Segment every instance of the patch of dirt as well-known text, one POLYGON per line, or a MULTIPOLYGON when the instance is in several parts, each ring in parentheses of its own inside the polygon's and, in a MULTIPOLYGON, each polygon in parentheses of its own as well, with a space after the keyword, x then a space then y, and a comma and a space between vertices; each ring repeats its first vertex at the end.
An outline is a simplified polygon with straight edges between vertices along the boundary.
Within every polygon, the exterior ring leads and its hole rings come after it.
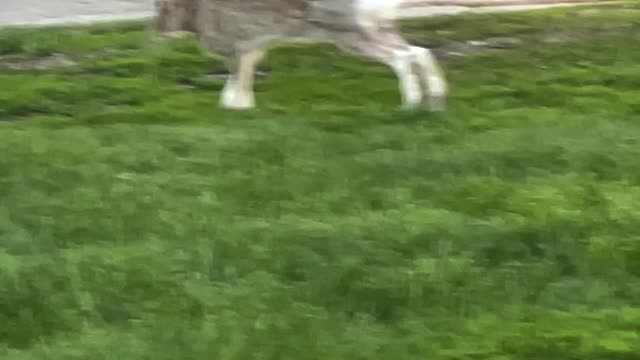
POLYGON ((48 70, 64 68, 75 66, 77 62, 73 60, 68 56, 63 54, 53 54, 49 56, 38 58, 29 58, 22 56, 8 56, 0 57, 0 70, 12 70, 16 71, 39 70, 48 70))
MULTIPOLYGON (((0 56, 0 70, 26 71, 33 70, 53 70, 72 67, 78 64, 80 60, 88 56, 115 55, 123 51, 116 49, 105 49, 96 53, 78 55, 54 54, 45 57, 35 58, 18 55, 0 56)), ((453 42, 433 48, 434 55, 442 59, 473 55, 490 51, 500 51, 519 47, 524 43, 523 39, 515 37, 493 37, 484 39, 471 40, 463 42, 453 42)), ((579 37, 574 34, 562 32, 549 33, 540 39, 543 43, 560 44, 578 41, 579 37)), ((218 73, 214 72, 204 75, 200 81, 225 80, 229 76, 226 72, 218 73)), ((265 78, 271 75, 267 72, 258 70, 255 74, 256 78, 265 78)), ((189 87, 193 85, 190 80, 182 84, 189 87)), ((420 44, 429 48, 429 44, 420 44)))
MULTIPOLYGON (((72 56, 65 54, 53 54, 49 56, 36 58, 18 55, 0 56, 0 70, 25 71, 39 70, 40 71, 61 69, 76 66, 81 58, 95 54, 88 54, 72 56)), ((437 56, 442 58, 457 57, 471 55, 492 50, 501 50, 513 48, 520 46, 524 41, 514 37, 494 37, 485 39, 450 43, 432 50, 437 56)), ((549 35, 545 41, 552 42, 567 42, 573 39, 563 34, 549 35)), ((204 76, 203 80, 227 79, 228 74, 224 73, 211 73, 204 76)), ((255 75, 258 78, 265 78, 269 76, 269 72, 257 71, 255 75)), ((106 49, 98 54, 112 55, 120 51, 106 49)))
POLYGON ((522 44, 523 40, 513 37, 495 37, 479 40, 472 40, 464 42, 455 42, 444 45, 433 50, 436 55, 443 58, 452 57, 458 57, 471 55, 492 50, 501 50, 514 48, 522 44))
POLYGON ((575 38, 576 37, 569 34, 561 33, 557 33, 553 34, 550 34, 543 37, 542 42, 546 43, 557 44, 572 42, 578 40, 575 38))
MULTIPOLYGON (((225 80, 229 77, 229 73, 212 73, 204 75, 204 79, 218 79, 225 80)), ((258 78, 266 78, 270 76, 270 74, 266 72, 258 70, 255 73, 255 77, 258 78)))

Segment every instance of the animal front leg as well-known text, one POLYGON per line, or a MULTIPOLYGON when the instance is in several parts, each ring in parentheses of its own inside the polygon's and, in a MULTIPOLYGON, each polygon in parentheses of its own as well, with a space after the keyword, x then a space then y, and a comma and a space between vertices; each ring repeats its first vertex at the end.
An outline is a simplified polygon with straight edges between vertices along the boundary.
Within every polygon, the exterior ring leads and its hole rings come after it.
POLYGON ((235 73, 231 73, 227 79, 221 93, 220 100, 220 106, 228 108, 233 108, 234 102, 236 96, 236 92, 237 82, 235 73))
POLYGON ((413 61, 419 69, 421 78, 429 94, 429 101, 431 110, 438 111, 444 111, 446 106, 447 86, 446 81, 442 71, 432 53, 428 49, 411 45, 403 38, 400 35, 392 24, 387 23, 373 29, 378 30, 370 36, 377 36, 389 46, 398 49, 403 49, 412 53, 413 61))
POLYGON ((443 73, 431 51, 427 49, 415 46, 411 46, 412 51, 419 66, 421 71, 421 76, 429 93, 429 101, 430 109, 434 111, 443 111, 446 109, 447 91, 447 84, 443 73))
POLYGON ((418 80, 413 71, 413 65, 411 59, 411 53, 401 50, 392 50, 392 57, 390 63, 398 77, 400 90, 402 95, 403 105, 406 108, 415 108, 421 103, 423 96, 418 80))
POLYGON ((221 95, 221 106, 232 109, 247 109, 255 107, 254 82, 255 67, 264 54, 264 50, 253 50, 241 54, 238 58, 235 69, 227 80, 221 95))
POLYGON ((413 108, 420 104, 422 97, 422 92, 418 80, 415 75, 412 68, 412 53, 406 49, 395 48, 387 46, 383 43, 363 34, 359 34, 358 36, 342 39, 336 43, 344 50, 355 55, 375 60, 388 65, 396 74, 399 84, 399 88, 404 108, 413 108))

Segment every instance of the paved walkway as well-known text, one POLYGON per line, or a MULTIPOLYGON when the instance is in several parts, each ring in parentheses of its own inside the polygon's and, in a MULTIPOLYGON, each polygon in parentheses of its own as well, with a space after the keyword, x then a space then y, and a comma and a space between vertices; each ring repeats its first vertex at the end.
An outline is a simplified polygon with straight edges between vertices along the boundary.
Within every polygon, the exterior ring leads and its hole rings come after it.
POLYGON ((153 6, 153 0, 0 0, 0 25, 44 25, 64 23, 84 23, 98 21, 107 21, 119 19, 126 19, 143 18, 151 15, 153 6))
MULTIPOLYGON (((7 25, 44 25, 64 23, 85 23, 99 21, 105 21, 144 18, 152 15, 153 0, 0 0, 0 26, 7 25)), ((551 7, 548 5, 540 6, 514 6, 506 8, 489 8, 485 7, 471 9, 458 6, 442 6, 417 10, 405 11, 399 15, 402 17, 415 17, 430 16, 442 14, 454 14, 467 11, 476 12, 489 12, 511 10, 521 11, 520 10, 551 7)), ((485 3, 505 0, 462 0, 467 2, 474 1, 481 1, 485 3)), ((546 1, 544 0, 531 0, 535 1, 546 1)), ((603 0, 593 0, 597 2, 603 0)))

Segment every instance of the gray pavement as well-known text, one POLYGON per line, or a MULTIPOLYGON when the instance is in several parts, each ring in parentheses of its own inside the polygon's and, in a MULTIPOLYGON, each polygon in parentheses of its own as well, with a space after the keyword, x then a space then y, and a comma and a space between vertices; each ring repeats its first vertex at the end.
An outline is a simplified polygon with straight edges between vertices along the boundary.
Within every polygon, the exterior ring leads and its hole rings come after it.
MULTIPOLYGON (((13 25, 45 25, 65 23, 87 23, 92 22, 144 18, 152 16, 153 0, 0 0, 0 26, 13 25)), ((520 11, 528 9, 545 8, 551 7, 548 5, 540 6, 518 6, 495 8, 486 7, 480 8, 468 8, 457 6, 436 7, 408 10, 401 13, 399 17, 420 17, 444 14, 457 14, 463 12, 477 12, 520 11)), ((483 2, 498 1, 502 0, 477 0, 483 2)))

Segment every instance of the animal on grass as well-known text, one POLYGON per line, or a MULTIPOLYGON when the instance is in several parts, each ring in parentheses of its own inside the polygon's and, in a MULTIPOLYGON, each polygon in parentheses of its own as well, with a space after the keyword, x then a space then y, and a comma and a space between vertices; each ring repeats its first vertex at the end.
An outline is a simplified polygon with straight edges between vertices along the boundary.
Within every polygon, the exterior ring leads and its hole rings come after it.
POLYGON ((220 95, 220 105, 225 108, 236 109, 247 109, 255 107, 254 80, 256 66, 271 46, 278 42, 297 40, 332 43, 347 53, 385 64, 392 69, 397 77, 402 104, 406 108, 415 108, 427 102, 431 110, 442 111, 446 106, 447 85, 441 70, 430 50, 410 44, 402 37, 394 23, 395 13, 402 0, 155 0, 156 14, 153 23, 154 31, 162 37, 174 37, 185 33, 194 33, 204 49, 227 59, 230 74, 220 95))

